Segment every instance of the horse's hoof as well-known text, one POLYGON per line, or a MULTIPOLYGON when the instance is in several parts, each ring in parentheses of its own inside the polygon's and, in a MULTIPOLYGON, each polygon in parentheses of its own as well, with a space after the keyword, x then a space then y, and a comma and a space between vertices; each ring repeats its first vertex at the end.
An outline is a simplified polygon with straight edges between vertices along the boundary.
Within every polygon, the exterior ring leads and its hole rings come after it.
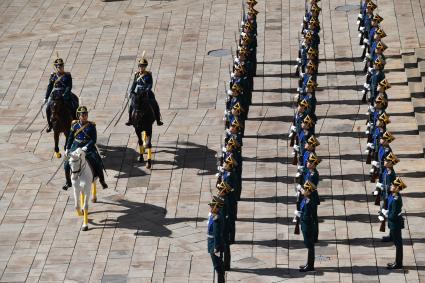
POLYGON ((151 158, 150 160, 149 158, 146 164, 146 168, 149 169, 151 169, 151 164, 152 166, 151 162, 151 158))
POLYGON ((61 158, 61 156, 62 156, 60 152, 55 152, 56 159, 57 158, 61 158))
POLYGON ((138 160, 138 162, 144 162, 144 160, 143 155, 139 155, 138 160))
POLYGON ((82 226, 81 231, 88 231, 88 226, 82 226))
POLYGON ((97 202, 97 198, 93 198, 92 201, 92 203, 96 203, 97 202))

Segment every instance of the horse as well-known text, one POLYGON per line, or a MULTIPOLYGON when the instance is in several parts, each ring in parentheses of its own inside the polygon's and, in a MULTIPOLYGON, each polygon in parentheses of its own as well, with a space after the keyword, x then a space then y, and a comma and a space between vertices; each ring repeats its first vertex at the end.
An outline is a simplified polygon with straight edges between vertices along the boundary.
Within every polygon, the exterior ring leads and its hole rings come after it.
POLYGON ((83 224, 81 230, 86 232, 88 229, 88 201, 90 197, 91 192, 90 188, 92 188, 92 202, 97 203, 96 181, 93 176, 94 176, 91 168, 86 159, 86 154, 81 148, 77 148, 77 149, 69 154, 69 160, 68 160, 71 170, 71 181, 74 193, 75 208, 78 216, 83 216, 83 224))
POLYGON ((69 135, 73 117, 64 100, 62 94, 60 90, 53 90, 50 97, 51 101, 48 107, 50 107, 52 115, 51 116, 52 125, 54 133, 54 144, 55 142, 54 149, 56 158, 61 158, 61 155, 58 144, 59 142, 59 137, 62 132, 65 136, 65 145, 69 135))
POLYGON ((144 160, 143 154, 145 153, 145 147, 147 150, 147 157, 146 168, 151 170, 152 162, 152 146, 151 141, 153 124, 155 120, 155 114, 152 106, 149 100, 149 93, 146 91, 141 91, 139 92, 132 95, 134 95, 133 99, 134 109, 131 115, 132 123, 136 134, 138 138, 138 142, 140 153, 138 160, 139 162, 143 162, 144 160))

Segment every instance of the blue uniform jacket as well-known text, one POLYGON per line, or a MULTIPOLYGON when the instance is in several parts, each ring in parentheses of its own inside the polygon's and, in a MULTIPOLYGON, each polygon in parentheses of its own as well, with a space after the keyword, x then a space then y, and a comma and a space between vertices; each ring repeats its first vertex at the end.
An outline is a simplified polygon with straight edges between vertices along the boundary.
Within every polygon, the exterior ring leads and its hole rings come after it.
POLYGON ((403 229, 404 227, 404 220, 402 216, 401 215, 403 203, 402 204, 402 199, 400 194, 395 195, 395 196, 391 194, 388 198, 388 207, 387 205, 388 213, 388 225, 389 229, 393 230, 398 229, 403 229))
POLYGON ((211 214, 209 215, 208 224, 208 230, 207 234, 208 238, 208 252, 213 254, 215 250, 220 251, 222 251, 224 246, 224 240, 222 232, 223 232, 223 219, 221 215, 220 216, 221 210, 220 213, 216 215, 211 214))
POLYGON ((94 122, 87 121, 87 126, 85 126, 83 130, 79 130, 84 126, 78 120, 72 121, 71 131, 66 144, 66 149, 73 151, 79 147, 81 148, 85 146, 87 147, 87 152, 97 152, 95 145, 97 141, 97 135, 96 126, 94 122))
POLYGON ((64 72, 64 74, 60 75, 59 74, 55 72, 56 73, 52 73, 49 79, 49 83, 46 91, 45 98, 45 100, 49 98, 52 91, 52 90, 56 89, 60 89, 65 100, 70 100, 71 98, 72 82, 72 78, 70 73, 68 72, 64 72))

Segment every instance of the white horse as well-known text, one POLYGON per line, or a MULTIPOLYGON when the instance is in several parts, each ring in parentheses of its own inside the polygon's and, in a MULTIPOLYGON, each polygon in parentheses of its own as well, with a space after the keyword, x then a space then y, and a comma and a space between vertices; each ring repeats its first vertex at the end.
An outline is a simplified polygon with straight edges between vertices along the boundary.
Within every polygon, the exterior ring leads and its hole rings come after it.
POLYGON ((88 201, 90 197, 91 189, 90 191, 91 186, 93 190, 93 195, 92 202, 97 202, 96 191, 96 180, 93 180, 93 174, 92 170, 88 164, 86 160, 86 153, 81 148, 77 148, 77 149, 69 154, 69 163, 71 170, 71 180, 74 191, 75 208, 78 216, 84 216, 83 224, 81 231, 88 231, 88 201))

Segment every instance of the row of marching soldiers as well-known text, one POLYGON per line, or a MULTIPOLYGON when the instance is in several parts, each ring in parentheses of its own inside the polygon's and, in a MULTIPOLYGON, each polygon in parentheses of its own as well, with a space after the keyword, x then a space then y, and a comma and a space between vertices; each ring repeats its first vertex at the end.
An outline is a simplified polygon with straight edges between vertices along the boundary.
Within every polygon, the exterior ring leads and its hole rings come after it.
POLYGON ((394 167, 399 161, 396 155, 391 148, 391 144, 395 138, 387 128, 387 125, 391 122, 388 114, 386 110, 388 106, 388 96, 387 91, 391 86, 384 72, 386 61, 384 51, 388 48, 382 40, 387 36, 382 27, 383 18, 375 12, 377 5, 370 0, 363 0, 360 9, 360 13, 358 19, 360 44, 363 49, 362 59, 364 59, 364 71, 366 74, 366 81, 364 85, 362 102, 368 102, 367 141, 367 147, 366 151, 367 157, 366 163, 372 165, 370 172, 370 181, 377 184, 372 191, 375 198, 375 205, 379 206, 380 231, 385 233, 386 221, 390 231, 389 235, 382 238, 384 242, 393 242, 396 248, 396 256, 395 261, 387 264, 387 269, 399 269, 403 267, 403 252, 402 235, 401 231, 404 227, 404 219, 402 215, 402 198, 399 192, 407 187, 396 173, 394 167))
POLYGON ((237 48, 230 74, 230 80, 226 89, 226 98, 224 118, 225 129, 224 142, 220 154, 216 186, 216 194, 209 204, 210 210, 208 221, 208 250, 219 282, 225 282, 225 271, 230 271, 231 255, 231 245, 235 243, 235 222, 237 218, 237 205, 241 195, 242 187, 242 140, 244 133, 244 128, 250 106, 252 102, 253 78, 256 74, 257 23, 256 18, 258 11, 253 7, 258 3, 254 0, 247 0, 246 4, 248 8, 245 13, 245 4, 243 4, 243 13, 240 28, 240 36, 237 40, 237 48))
POLYGON ((315 127, 317 120, 315 113, 316 103, 315 91, 317 87, 317 77, 319 61, 320 26, 319 17, 321 9, 318 5, 319 0, 311 0, 310 5, 306 10, 301 29, 301 35, 303 39, 300 43, 295 75, 299 77, 298 93, 296 97, 297 103, 297 107, 289 135, 291 139, 290 146, 293 147, 293 160, 292 164, 297 166, 297 172, 295 178, 295 189, 297 197, 295 215, 293 222, 296 223, 294 234, 300 234, 300 225, 305 245, 308 250, 307 263, 299 268, 300 272, 314 271, 315 250, 314 246, 318 239, 318 231, 319 233, 317 209, 320 202, 318 192, 319 174, 316 168, 320 162, 320 158, 316 155, 316 149, 320 144, 315 133, 315 127))

